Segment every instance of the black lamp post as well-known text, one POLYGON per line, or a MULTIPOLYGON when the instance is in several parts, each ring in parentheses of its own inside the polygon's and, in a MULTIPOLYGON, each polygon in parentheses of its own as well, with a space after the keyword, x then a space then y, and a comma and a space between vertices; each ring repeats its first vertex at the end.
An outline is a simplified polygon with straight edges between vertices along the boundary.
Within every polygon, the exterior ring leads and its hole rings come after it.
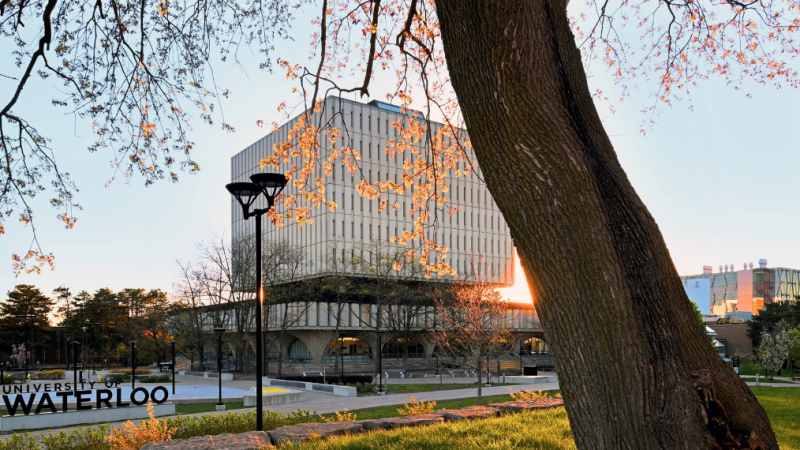
POLYGON ((25 378, 27 381, 28 373, 28 365, 30 357, 29 354, 29 338, 30 320, 36 317, 35 315, 31 314, 27 314, 23 315, 16 315, 17 318, 24 319, 25 329, 25 355, 24 368, 25 378))
POLYGON ((379 392, 383 392, 382 379, 383 379, 382 374, 382 334, 385 332, 381 330, 376 330, 377 339, 378 359, 378 366, 379 388, 379 392))
MULTIPOLYGON (((227 330, 221 327, 219 328, 214 328, 214 330, 218 336, 218 349, 217 356, 218 378, 218 390, 219 394, 218 399, 218 406, 223 406, 221 393, 222 385, 222 359, 221 355, 222 349, 222 337, 227 330)), ((260 373, 257 377, 260 378, 260 373)))
MULTIPOLYGON (((83 377, 83 371, 85 370, 86 364, 86 356, 85 351, 82 347, 81 349, 82 363, 81 367, 80 376, 80 381, 84 382, 83 377)), ((84 343, 86 342, 86 338, 85 333, 86 335, 87 325, 86 327, 85 325, 81 327, 82 333, 82 338, 84 343)))
POLYGON ((131 364, 132 368, 131 372, 132 380, 132 390, 135 389, 136 362, 136 345, 135 341, 130 341, 131 347, 131 364))
POLYGON ((72 343, 72 351, 73 373, 73 392, 77 390, 77 352, 76 347, 80 342, 73 340, 72 343))
POLYGON ((174 340, 170 342, 171 346, 172 356, 172 362, 171 366, 172 372, 172 394, 175 395, 175 374, 176 354, 175 350, 176 340, 175 342, 174 340))
POLYGON ((96 374, 96 370, 94 354, 95 352, 94 347, 96 344, 96 326, 102 326, 102 323, 93 323, 87 322, 86 325, 91 326, 90 333, 90 340, 91 342, 89 348, 93 374, 96 374))
POLYGON ((274 201, 289 181, 283 174, 265 173, 251 175, 251 183, 243 182, 226 184, 226 189, 236 198, 243 210, 243 216, 246 221, 251 217, 256 217, 256 245, 257 249, 256 260, 256 328, 255 332, 256 338, 256 404, 256 431, 263 431, 263 402, 262 393, 263 389, 262 368, 263 361, 262 348, 262 304, 263 300, 262 277, 262 252, 261 217, 274 206, 274 201), (250 213, 250 208, 261 193, 267 198, 267 209, 255 209, 250 213))

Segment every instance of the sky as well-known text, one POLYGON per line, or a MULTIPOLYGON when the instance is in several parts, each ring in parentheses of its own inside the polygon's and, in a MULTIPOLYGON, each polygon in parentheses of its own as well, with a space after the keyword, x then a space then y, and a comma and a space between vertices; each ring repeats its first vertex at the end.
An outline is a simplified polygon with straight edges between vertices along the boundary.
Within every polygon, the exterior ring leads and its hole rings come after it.
MULTIPOLYGON (((800 240, 796 239, 800 159, 795 133, 800 119, 800 93, 796 89, 765 87, 745 82, 738 91, 712 79, 693 92, 691 112, 688 101, 663 110, 654 129, 644 135, 639 132, 642 119, 641 109, 652 104, 651 89, 642 87, 610 114, 606 104, 598 107, 625 171, 657 222, 680 274, 700 274, 703 265, 733 264, 739 270, 743 263, 767 258, 769 266, 800 268, 800 240)), ((127 184, 119 179, 104 187, 113 176, 110 154, 88 152, 86 148, 92 140, 91 125, 48 106, 57 87, 52 80, 36 80, 25 90, 17 112, 33 114, 40 129, 53 140, 63 166, 81 189, 76 200, 84 207, 73 230, 66 230, 56 219, 56 211, 39 201, 35 218, 42 249, 55 254, 55 270, 15 277, 11 265, 11 253, 26 251, 31 231, 18 222, 8 221, 5 235, 0 235, 0 296, 22 283, 37 285, 46 294, 62 284, 76 293, 83 290, 138 288, 171 290, 178 277, 177 262, 195 258, 198 244, 217 235, 230 236, 230 197, 224 187, 230 180, 230 158, 268 132, 256 126, 257 119, 268 123, 279 118, 278 105, 289 97, 290 86, 282 74, 260 71, 254 58, 246 73, 240 67, 217 67, 217 82, 232 89, 230 98, 221 102, 228 123, 236 127, 235 134, 194 121, 194 157, 202 169, 197 175, 182 174, 179 183, 164 181, 146 188, 138 177, 127 184)), ((516 261, 516 285, 502 292, 513 301, 528 301, 530 297, 521 267, 516 261)), ((293 43, 280 43, 274 56, 306 52, 304 34, 293 43)), ((609 77, 598 71, 589 80, 592 88, 610 88, 609 77)), ((8 81, 0 79, 0 102, 10 96, 8 81)), ((1 58, 0 71, 12 70, 10 58, 1 58)), ((360 101, 384 98, 373 86, 374 97, 360 101)))

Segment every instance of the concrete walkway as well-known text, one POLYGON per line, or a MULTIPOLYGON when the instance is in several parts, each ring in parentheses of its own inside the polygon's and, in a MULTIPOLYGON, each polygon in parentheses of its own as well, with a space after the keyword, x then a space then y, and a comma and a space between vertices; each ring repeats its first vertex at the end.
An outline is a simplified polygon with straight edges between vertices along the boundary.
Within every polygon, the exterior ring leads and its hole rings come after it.
MULTIPOLYGON (((383 406, 402 405, 409 402, 412 395, 419 401, 438 401, 477 397, 477 387, 474 388, 424 392, 409 394, 393 394, 381 396, 373 396, 349 398, 314 392, 308 392, 308 400, 304 402, 281 405, 275 405, 266 409, 278 412, 288 412, 300 409, 314 411, 318 414, 328 414, 346 409, 350 411, 383 406)), ((558 383, 539 383, 532 385, 518 385, 491 387, 483 387, 482 396, 489 396, 513 393, 528 389, 533 390, 549 390, 558 389, 558 383)), ((184 377, 178 376, 175 381, 184 385, 217 385, 217 380, 192 377, 184 377)), ((223 382, 223 386, 241 389, 248 389, 256 384, 254 380, 235 380, 227 382, 223 382)), ((54 429, 30 432, 31 435, 46 435, 49 431, 54 434, 64 431, 68 433, 77 426, 60 429, 54 429)), ((455 378, 456 382, 465 383, 474 383, 476 378, 455 378)), ((439 384, 439 379, 402 379, 402 381, 421 380, 427 380, 429 384, 439 384)), ((186 416, 197 416, 211 414, 223 414, 227 411, 190 414, 186 416)), ((240 412, 252 411, 256 408, 244 408, 233 411, 240 412)), ((123 422, 109 423, 113 427, 119 428, 123 422)), ((0 439, 4 440, 10 437, 11 433, 0 435, 0 439)), ((84 429, 93 425, 83 425, 84 429)), ((391 383, 395 384, 412 384, 410 383, 391 383)), ((450 379, 444 378, 445 383, 450 379)))

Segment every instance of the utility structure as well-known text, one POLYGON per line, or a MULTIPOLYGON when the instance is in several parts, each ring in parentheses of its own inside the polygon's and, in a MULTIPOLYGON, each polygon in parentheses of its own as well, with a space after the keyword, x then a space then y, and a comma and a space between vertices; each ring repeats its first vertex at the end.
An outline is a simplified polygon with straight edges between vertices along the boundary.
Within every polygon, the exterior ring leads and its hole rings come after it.
POLYGON ((282 191, 288 182, 287 178, 283 174, 269 173, 258 173, 250 176, 251 182, 238 182, 226 184, 226 188, 234 197, 243 209, 243 216, 245 220, 255 216, 256 220, 255 232, 256 236, 256 311, 255 315, 256 329, 255 333, 256 339, 256 421, 256 431, 263 431, 263 379, 262 328, 263 317, 262 312, 263 297, 262 276, 262 239, 261 222, 262 216, 274 207, 274 200, 282 191), (267 199, 267 208, 257 208, 250 212, 250 208, 262 193, 267 199))

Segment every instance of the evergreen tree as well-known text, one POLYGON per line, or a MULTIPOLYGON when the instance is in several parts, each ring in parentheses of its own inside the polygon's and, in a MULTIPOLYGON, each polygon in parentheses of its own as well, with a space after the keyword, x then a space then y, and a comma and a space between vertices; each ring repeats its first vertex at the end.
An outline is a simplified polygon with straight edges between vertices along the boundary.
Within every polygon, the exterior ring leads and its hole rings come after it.
POLYGON ((50 316, 54 302, 33 285, 20 284, 15 286, 14 290, 8 292, 7 297, 0 305, 0 346, 2 355, 8 355, 12 345, 27 344, 30 360, 35 360, 48 336, 45 331, 50 325, 50 316))

